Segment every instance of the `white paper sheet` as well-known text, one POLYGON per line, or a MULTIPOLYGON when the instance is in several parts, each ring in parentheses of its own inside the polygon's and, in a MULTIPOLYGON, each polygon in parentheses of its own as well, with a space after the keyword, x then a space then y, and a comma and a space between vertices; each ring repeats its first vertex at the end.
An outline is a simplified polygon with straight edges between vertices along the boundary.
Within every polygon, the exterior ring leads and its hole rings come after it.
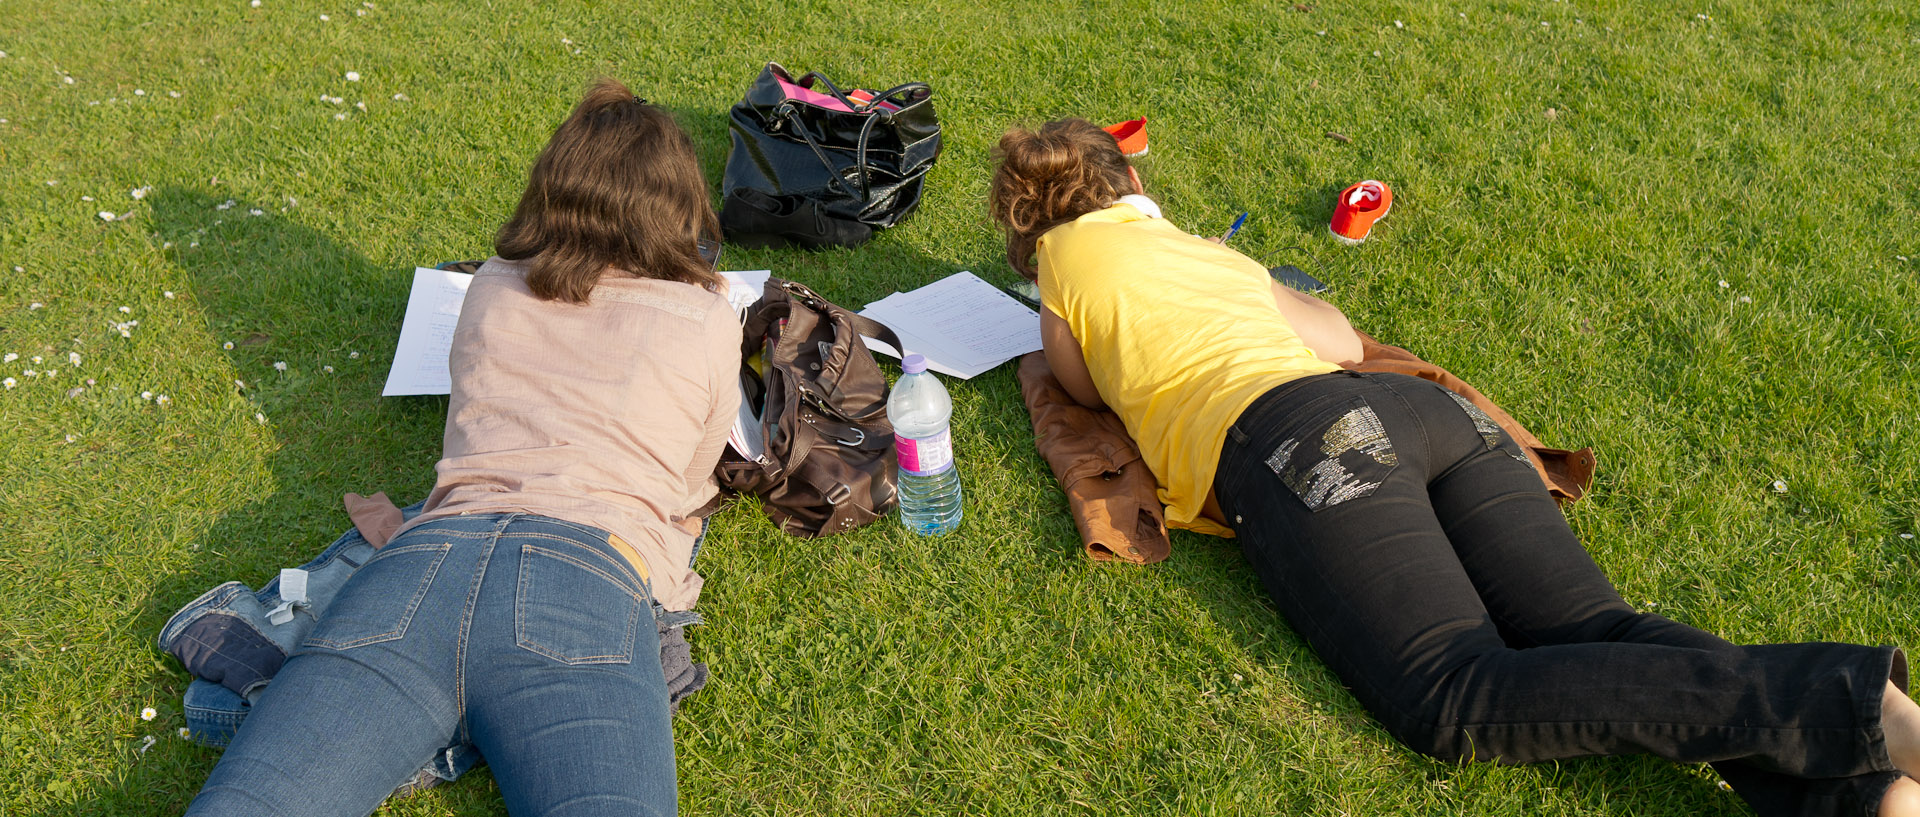
POLYGON ((728 302, 739 313, 744 321, 745 311, 763 295, 765 283, 771 277, 771 270, 759 270, 755 271, 723 271, 719 274, 728 282, 728 302))
MULTIPOLYGON (((1001 290, 966 270, 910 292, 893 294, 871 304, 860 313, 890 327, 910 352, 926 357, 930 369, 967 380, 1018 356, 1041 348, 1038 314, 1001 290)), ((901 351, 869 337, 866 345, 873 350, 900 358, 901 351)))
POLYGON ((448 355, 466 292, 473 278, 470 274, 426 268, 416 268, 401 332, 387 380, 382 392, 383 396, 450 394, 451 386, 448 355))
MULTIPOLYGON (((729 434, 728 444, 738 453, 751 460, 757 460, 765 455, 765 442, 760 416, 746 398, 746 390, 743 384, 741 391, 742 396, 736 418, 729 434)), ((764 293, 764 285, 771 275, 769 270, 751 271, 724 271, 720 273, 728 284, 728 300, 743 322, 749 309, 764 293)))

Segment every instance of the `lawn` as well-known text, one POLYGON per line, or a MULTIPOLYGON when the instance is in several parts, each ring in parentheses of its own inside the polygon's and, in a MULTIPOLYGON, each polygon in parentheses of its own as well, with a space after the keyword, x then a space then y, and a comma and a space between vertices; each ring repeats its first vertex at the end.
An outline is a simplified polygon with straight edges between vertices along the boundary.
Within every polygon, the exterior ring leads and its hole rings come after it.
MULTIPOLYGON (((984 209, 992 146, 1003 128, 1075 113, 1103 122, 1148 115, 1154 144, 1141 169, 1172 220, 1208 234, 1251 211, 1235 245, 1255 258, 1320 271, 1355 325, 1450 368, 1497 399, 1550 445, 1597 448, 1600 476, 1568 518, 1630 602, 1741 641, 1834 640, 1915 645, 1920 622, 1920 347, 1920 14, 1911 3, 1449 1, 1060 3, 471 3, 334 0, 6 0, 0 17, 0 515, 0 815, 179 813, 218 757, 176 736, 186 675, 152 641, 170 612, 221 580, 258 584, 313 555, 347 525, 340 494, 381 490, 410 501, 431 487, 446 399, 379 398, 414 266, 486 255, 539 147, 591 78, 612 74, 677 114, 717 186, 727 147, 725 113, 767 59, 871 88, 920 79, 934 87, 947 143, 915 218, 853 251, 728 251, 728 267, 772 269, 853 307, 964 269, 1012 282, 984 209), (1397 205, 1364 246, 1346 249, 1325 234, 1336 190, 1366 177, 1390 182, 1397 205)), ((1512 767, 1458 767, 1421 758, 1391 742, 1277 616, 1230 541, 1177 533, 1171 560, 1148 568, 1089 563, 1031 435, 1011 365, 969 381, 951 381, 967 520, 954 537, 920 540, 890 521, 823 541, 784 538, 747 502, 715 516, 695 648, 714 678, 676 717, 682 809, 693 814, 1745 814, 1708 770, 1631 757, 1512 767)), ((399 815, 504 813, 483 770, 383 811, 399 815)))

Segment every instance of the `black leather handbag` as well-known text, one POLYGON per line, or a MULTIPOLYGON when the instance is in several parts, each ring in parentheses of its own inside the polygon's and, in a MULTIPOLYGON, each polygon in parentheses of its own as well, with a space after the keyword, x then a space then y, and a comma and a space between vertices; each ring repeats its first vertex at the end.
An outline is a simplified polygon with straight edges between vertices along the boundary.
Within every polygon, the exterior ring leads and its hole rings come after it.
POLYGON ((930 87, 915 81, 883 91, 843 91, 816 71, 795 80, 779 64, 769 63, 730 114, 732 145, 724 175, 720 222, 728 240, 743 246, 854 246, 867 240, 875 230, 896 224, 917 208, 925 176, 941 152, 941 139, 930 87))

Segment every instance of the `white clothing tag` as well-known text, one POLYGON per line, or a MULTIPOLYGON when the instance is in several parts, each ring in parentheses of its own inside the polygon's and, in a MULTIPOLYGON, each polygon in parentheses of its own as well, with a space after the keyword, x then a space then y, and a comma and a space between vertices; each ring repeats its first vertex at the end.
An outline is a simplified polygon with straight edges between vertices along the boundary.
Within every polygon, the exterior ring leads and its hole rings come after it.
POLYGON ((281 569, 279 579, 279 595, 282 601, 298 605, 308 604, 308 572, 301 569, 281 569))
POLYGON ((275 626, 287 624, 294 619, 293 609, 297 606, 304 606, 308 604, 307 571, 300 569, 283 569, 280 574, 279 583, 279 593, 282 603, 268 612, 268 621, 275 626))

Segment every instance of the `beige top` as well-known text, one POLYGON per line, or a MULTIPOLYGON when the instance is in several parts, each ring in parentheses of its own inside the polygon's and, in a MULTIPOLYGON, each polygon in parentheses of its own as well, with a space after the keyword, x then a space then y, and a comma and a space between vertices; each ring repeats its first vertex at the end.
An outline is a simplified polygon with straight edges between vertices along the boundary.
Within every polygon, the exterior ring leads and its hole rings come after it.
POLYGON ((422 513, 405 527, 450 515, 522 511, 594 526, 626 540, 645 563, 635 566, 650 577, 654 598, 669 611, 693 607, 704 581, 689 566, 699 521, 687 517, 717 490, 712 476, 737 410, 741 325, 723 296, 683 282, 608 276, 595 287, 587 305, 538 300, 526 286, 522 265, 495 257, 480 267, 467 294, 449 357, 452 390, 437 481, 422 513))

